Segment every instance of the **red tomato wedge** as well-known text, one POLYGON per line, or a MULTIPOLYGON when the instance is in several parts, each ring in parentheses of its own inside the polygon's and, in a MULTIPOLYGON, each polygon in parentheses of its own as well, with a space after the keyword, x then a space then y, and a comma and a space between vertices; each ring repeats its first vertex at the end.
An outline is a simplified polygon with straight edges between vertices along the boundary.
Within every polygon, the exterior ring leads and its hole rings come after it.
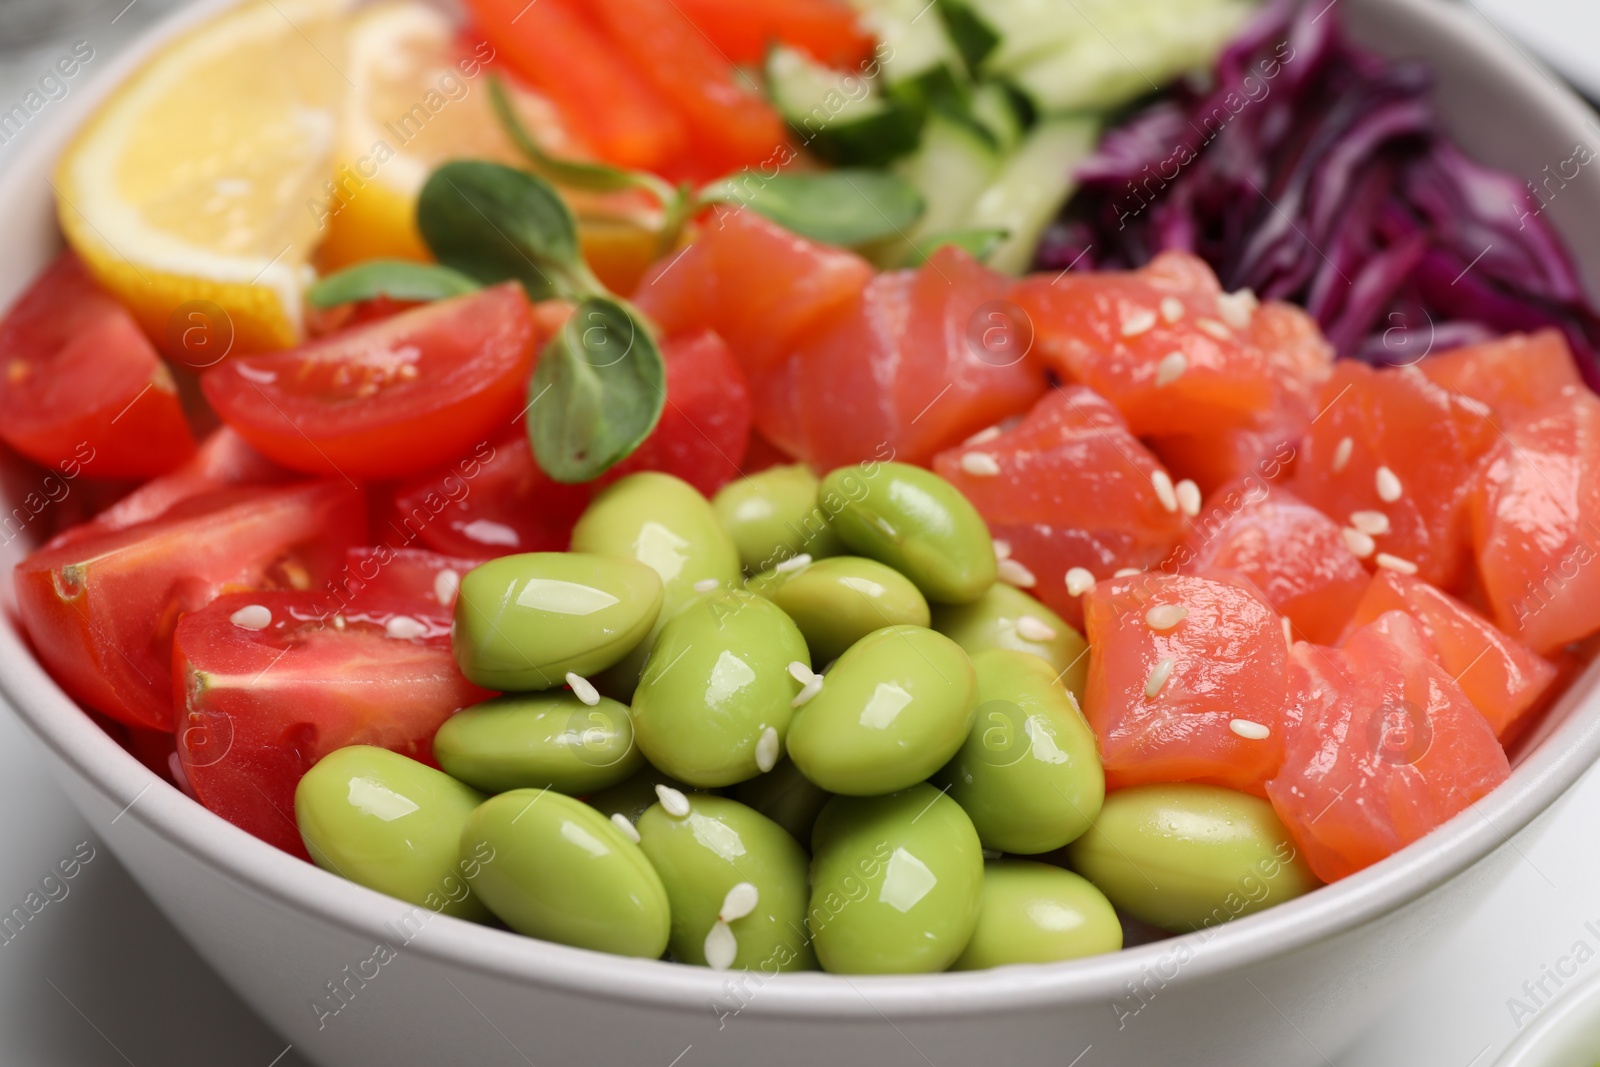
POLYGON ((657 171, 681 156, 688 144, 684 122, 590 17, 584 0, 466 0, 477 27, 514 72, 553 101, 569 129, 581 131, 583 139, 603 160, 626 167, 657 171))
POLYGON ((39 658, 68 693, 91 708, 134 726, 172 730, 171 640, 178 618, 235 589, 308 589, 322 582, 342 565, 347 548, 365 539, 366 515, 362 493, 345 482, 327 481, 276 489, 233 489, 187 499, 152 521, 42 549, 21 562, 14 571, 18 611, 39 658))
POLYGON ((720 53, 734 64, 761 64, 771 44, 780 43, 801 49, 823 64, 847 69, 863 62, 873 52, 873 38, 860 27, 855 9, 840 0, 763 0, 757 4, 747 0, 673 0, 720 53))
POLYGON ((1354 631, 1391 611, 1402 611, 1411 617, 1436 662, 1455 680, 1472 704, 1483 714, 1498 737, 1505 738, 1522 715, 1537 704, 1557 675, 1557 667, 1509 637, 1462 602, 1416 578, 1381 569, 1372 578, 1348 625, 1354 631))
POLYGON ((985 518, 994 536, 1010 545, 1012 557, 1036 577, 1030 592, 1075 624, 1083 617, 1079 598, 1069 595, 1064 580, 1067 570, 1080 566, 1101 580, 1126 567, 1145 569, 1164 561, 1185 533, 1184 517, 1162 505, 1153 481, 1166 475, 1160 463, 1128 430, 1120 415, 1103 399, 1081 385, 1049 391, 1015 427, 937 455, 933 468, 963 492, 985 518), (986 462, 966 458, 977 453, 990 458, 999 474, 969 472, 990 470, 986 462))
POLYGON ((1286 713, 1288 732, 1282 769, 1266 786, 1275 809, 1318 877, 1329 883, 1372 865, 1441 825, 1502 782, 1510 773, 1507 759, 1488 724, 1446 672, 1428 655, 1425 641, 1408 615, 1393 611, 1355 632, 1339 650, 1297 643, 1291 656, 1291 692, 1286 713))
POLYGON ((223 420, 265 456, 294 469, 318 474, 377 479, 406 477, 438 466, 501 433, 527 401, 524 395, 540 338, 530 305, 519 284, 508 282, 471 294, 434 303, 288 350, 236 358, 207 371, 201 380, 204 393, 223 420))
POLYGON ((1558 400, 1574 396, 1585 387, 1564 334, 1553 328, 1530 334, 1519 334, 1430 356, 1417 365, 1426 376, 1443 387, 1488 404, 1502 424, 1528 415, 1558 400))
POLYGON ((449 614, 425 614, 411 601, 371 602, 359 611, 329 616, 315 595, 253 592, 222 597, 178 623, 171 667, 177 682, 177 750, 185 776, 200 801, 212 811, 255 836, 307 860, 294 818, 293 792, 300 779, 324 754, 357 743, 378 746, 431 762, 431 740, 439 725, 457 710, 490 696, 461 677, 449 648, 449 614))
POLYGON ((1172 558, 1185 573, 1228 571, 1250 581, 1291 623, 1297 637, 1319 644, 1335 643, 1369 584, 1368 572, 1347 545, 1338 525, 1282 487, 1270 487, 1259 478, 1230 484, 1207 498, 1185 541, 1172 558))
POLYGON ((983 266, 958 247, 945 246, 918 269, 886 272, 871 280, 845 318, 800 346, 770 375, 753 374, 758 429, 782 449, 820 468, 835 467, 890 453, 899 461, 925 465, 937 452, 998 421, 1025 411, 1048 389, 1046 376, 1024 356, 1006 296, 1014 283, 983 266))
POLYGON ((1525 421, 1507 426, 1484 466, 1471 500, 1471 527, 1480 583, 1497 626, 1544 656, 1600 630, 1600 458, 1600 399, 1584 390, 1525 421))
POLYGON ((453 610, 461 577, 485 561, 481 558, 464 558, 444 555, 423 549, 396 549, 380 544, 349 549, 344 568, 334 583, 342 606, 358 609, 374 599, 390 603, 400 600, 422 605, 418 610, 449 615, 453 610))
POLYGON ((1083 710, 1099 738, 1108 789, 1155 782, 1201 781, 1262 795, 1265 782, 1276 773, 1283 754, 1282 710, 1286 694, 1288 649, 1279 614, 1249 586, 1228 576, 1141 575, 1099 583, 1085 600, 1086 635, 1092 650, 1083 710))
POLYGON ((142 478, 162 474, 187 460, 196 446, 183 414, 172 376, 130 314, 94 282, 75 255, 68 251, 56 259, 8 309, 0 328, 0 440, 34 461, 53 468, 79 467, 95 478, 142 478))
POLYGON ((656 266, 637 289, 632 300, 667 336, 708 328, 716 331, 751 378, 769 371, 810 333, 833 322, 847 311, 873 276, 873 266, 854 253, 799 237, 752 211, 721 208, 710 217, 690 246, 656 266))
POLYGON ((1447 590, 1458 588, 1468 562, 1467 498, 1480 460, 1498 435, 1482 404, 1441 389, 1414 367, 1378 370, 1352 360, 1341 361, 1319 397, 1321 414, 1311 426, 1291 484, 1296 493, 1339 523, 1348 523, 1355 512, 1378 512, 1387 518, 1388 532, 1375 535, 1376 550, 1415 565, 1422 579, 1447 590))

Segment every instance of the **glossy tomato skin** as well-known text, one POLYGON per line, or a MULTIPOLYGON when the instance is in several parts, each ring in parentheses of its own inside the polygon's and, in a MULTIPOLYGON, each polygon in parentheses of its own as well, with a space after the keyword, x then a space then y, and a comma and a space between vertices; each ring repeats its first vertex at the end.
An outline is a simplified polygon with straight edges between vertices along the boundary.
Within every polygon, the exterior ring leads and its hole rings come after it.
POLYGON ((449 645, 449 615, 425 612, 417 601, 371 599, 358 610, 330 615, 319 597, 293 592, 252 592, 224 596, 179 622, 173 646, 178 755, 185 775, 197 798, 209 809, 248 832, 304 859, 309 858, 295 826, 293 800, 295 785, 317 760, 335 749, 357 744, 380 746, 429 763, 433 733, 454 712, 491 695, 467 682, 458 672, 449 645), (272 621, 262 629, 250 629, 232 620, 245 607, 265 608, 272 621))
POLYGON ((339 607, 357 609, 374 600, 387 603, 406 601, 422 605, 421 610, 448 615, 452 613, 461 578, 487 560, 449 556, 424 549, 394 549, 385 544, 355 547, 348 551, 343 569, 329 585, 339 607))
POLYGON ((196 446, 180 405, 173 377, 127 311, 95 283, 74 253, 60 255, 10 307, 0 327, 0 439, 30 459, 55 469, 74 461, 94 478, 143 478, 161 474, 186 461, 196 446))
POLYGON ((1146 575, 1100 582, 1085 600, 1086 635, 1093 652, 1083 708, 1099 739, 1109 789, 1154 782, 1198 781, 1262 795, 1266 781, 1276 773, 1283 756, 1282 711, 1286 692, 1288 651, 1279 614, 1249 585, 1228 575, 1146 575), (1151 624, 1151 610, 1180 608, 1186 612, 1174 624, 1160 628, 1151 624), (1239 719, 1268 728, 1265 738, 1245 737, 1230 726, 1239 719))
POLYGON ((178 619, 231 589, 314 588, 337 570, 349 547, 366 539, 366 512, 361 491, 343 482, 326 481, 273 489, 234 489, 206 494, 180 503, 157 519, 40 550, 18 564, 14 573, 19 615, 39 658, 66 692, 87 706, 132 726, 172 730, 171 640, 178 619))
POLYGON ((1291 689, 1285 715, 1288 735, 1282 769, 1266 786, 1270 801, 1317 876, 1328 883, 1366 868, 1426 834, 1489 792, 1509 775, 1509 763, 1489 724, 1450 677, 1427 653, 1425 642, 1408 615, 1391 611, 1353 633, 1340 649, 1297 643, 1291 656, 1291 689))
POLYGON ((526 404, 525 391, 540 338, 531 307, 519 284, 508 282, 477 292, 430 304, 310 342, 292 350, 239 357, 206 371, 201 389, 223 420, 263 455, 289 468, 315 474, 360 479, 399 479, 429 470, 500 434, 526 404))

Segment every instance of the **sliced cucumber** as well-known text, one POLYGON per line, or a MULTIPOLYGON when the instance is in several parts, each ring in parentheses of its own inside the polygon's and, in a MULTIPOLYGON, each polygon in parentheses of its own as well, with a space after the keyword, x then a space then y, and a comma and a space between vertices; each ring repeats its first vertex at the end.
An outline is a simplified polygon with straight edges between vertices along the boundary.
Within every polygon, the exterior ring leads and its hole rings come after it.
POLYGON ((887 84, 896 85, 927 77, 942 67, 959 68, 962 61, 940 18, 933 10, 930 0, 851 0, 865 28, 882 42, 880 56, 887 84))
POLYGON ((1048 120, 1035 127, 991 182, 977 197, 961 226, 972 229, 994 228, 1008 230, 1008 235, 988 258, 989 265, 1000 271, 1019 275, 1029 268, 1037 243, 1046 226, 1055 218, 1075 187, 1071 170, 1093 152, 1099 132, 1098 121, 1083 116, 1048 120))
POLYGON ((998 32, 969 0, 938 0, 938 7, 950 38, 971 72, 976 73, 986 58, 1000 42, 998 32))
POLYGON ((767 53, 766 76, 769 96, 802 145, 825 161, 842 165, 879 166, 918 147, 921 118, 917 109, 902 102, 885 98, 871 79, 821 66, 796 50, 777 45, 767 53))
POLYGON ((1015 149, 1024 136, 1026 124, 1017 100, 1010 89, 996 82, 987 82, 974 87, 971 94, 969 111, 974 121, 989 133, 1000 150, 1007 153, 1015 149))
POLYGON ((917 152, 898 164, 899 173, 913 183, 924 195, 925 209, 916 226, 907 236, 913 240, 943 231, 971 228, 969 218, 979 197, 995 179, 999 171, 1001 156, 983 134, 970 125, 939 112, 933 112, 924 126, 922 142, 917 152))

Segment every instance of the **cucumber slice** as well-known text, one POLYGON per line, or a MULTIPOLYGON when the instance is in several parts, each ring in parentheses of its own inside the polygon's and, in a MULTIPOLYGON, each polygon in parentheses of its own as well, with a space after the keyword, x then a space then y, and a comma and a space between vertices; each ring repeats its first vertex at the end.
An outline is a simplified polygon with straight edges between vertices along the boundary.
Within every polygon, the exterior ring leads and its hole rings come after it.
POLYGON ((989 134, 1002 152, 1008 153, 1016 148, 1024 136, 1026 124, 1011 90, 996 82, 986 82, 975 87, 971 94, 969 111, 973 120, 989 134))
POLYGON ((1083 116, 1045 121, 1034 129, 974 202, 962 226, 973 229, 997 228, 1009 233, 987 260, 994 269, 1017 275, 1028 270, 1040 236, 1061 209, 1075 187, 1071 170, 1094 151, 1099 131, 1098 121, 1083 116))
POLYGON ((968 0, 939 0, 938 6, 950 38, 971 72, 976 73, 986 58, 1001 41, 998 32, 968 0))
POLYGON ((941 19, 932 9, 932 0, 850 0, 861 16, 861 23, 887 47, 879 50, 886 83, 892 87, 927 79, 965 81, 963 62, 941 19))
POLYGON ((776 45, 768 53, 765 73, 770 98, 801 144, 823 160, 840 165, 878 166, 917 148, 921 122, 919 111, 901 101, 884 98, 871 79, 819 65, 799 51, 776 45))
POLYGON ((933 112, 924 126, 922 143, 917 152, 899 163, 897 170, 922 192, 925 204, 924 213, 908 235, 912 241, 943 231, 972 228, 968 220, 979 197, 997 177, 1001 161, 1000 155, 984 135, 970 125, 939 112, 933 112))

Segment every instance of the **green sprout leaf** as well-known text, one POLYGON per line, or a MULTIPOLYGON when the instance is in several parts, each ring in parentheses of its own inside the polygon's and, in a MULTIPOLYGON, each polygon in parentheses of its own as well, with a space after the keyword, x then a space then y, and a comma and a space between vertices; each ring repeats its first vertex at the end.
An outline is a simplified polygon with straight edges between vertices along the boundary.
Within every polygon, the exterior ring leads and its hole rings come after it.
POLYGON ((943 231, 929 235, 914 243, 903 264, 906 268, 919 266, 942 247, 953 245, 962 249, 981 262, 994 252, 1010 235, 1010 231, 1003 228, 975 228, 943 231))
POLYGON ((307 300, 315 308, 322 309, 384 297, 401 301, 435 301, 476 291, 481 286, 471 278, 447 267, 404 260, 379 259, 364 262, 320 279, 307 292, 307 300))
POLYGON ((702 202, 735 204, 748 207, 797 234, 826 243, 854 247, 903 233, 922 213, 924 205, 920 192, 910 182, 889 173, 867 170, 840 169, 818 174, 781 174, 769 177, 748 172, 719 181, 701 191, 702 202))

